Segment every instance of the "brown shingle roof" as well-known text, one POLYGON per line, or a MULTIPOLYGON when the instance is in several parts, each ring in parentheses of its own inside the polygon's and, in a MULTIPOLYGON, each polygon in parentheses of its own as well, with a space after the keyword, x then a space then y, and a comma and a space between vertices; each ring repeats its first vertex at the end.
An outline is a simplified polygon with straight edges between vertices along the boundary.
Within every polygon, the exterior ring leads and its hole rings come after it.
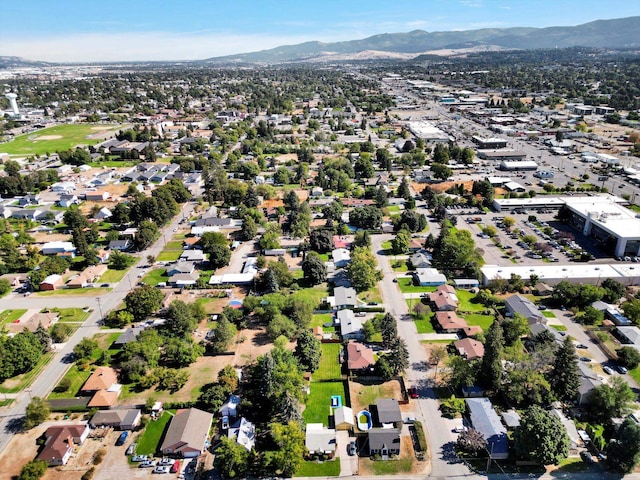
POLYGON ((458 330, 463 329, 468 326, 463 318, 458 317, 458 315, 454 312, 440 311, 435 313, 436 320, 440 326, 444 330, 458 330))
POLYGON ((455 342, 454 345, 459 354, 463 357, 469 360, 478 358, 482 358, 484 355, 484 345, 480 342, 470 338, 465 338, 455 342))
POLYGON ((161 450, 166 453, 179 453, 187 451, 203 451, 212 421, 213 415, 207 412, 194 408, 178 410, 172 419, 161 447, 161 450))
POLYGON ((358 342, 350 342, 347 346, 348 370, 359 370, 369 368, 375 364, 374 354, 373 350, 358 342))
POLYGON ((99 367, 90 375, 80 391, 87 392, 109 389, 113 384, 117 383, 117 373, 113 368, 107 367, 99 367))

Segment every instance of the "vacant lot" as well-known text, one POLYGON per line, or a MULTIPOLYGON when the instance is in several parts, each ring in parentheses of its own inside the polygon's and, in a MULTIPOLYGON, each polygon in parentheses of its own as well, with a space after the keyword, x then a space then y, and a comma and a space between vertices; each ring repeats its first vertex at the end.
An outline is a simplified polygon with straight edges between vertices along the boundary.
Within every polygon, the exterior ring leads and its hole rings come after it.
POLYGON ((365 384, 352 381, 349 383, 351 404, 355 414, 364 409, 369 409, 370 405, 374 405, 379 398, 390 398, 401 399, 401 387, 397 380, 391 380, 391 381, 372 384, 371 383, 365 384))
POLYGON ((100 133, 107 132, 114 133, 121 127, 117 125, 100 125, 101 129, 96 130, 96 124, 70 124, 68 125, 60 125, 16 137, 15 139, 2 145, 2 151, 14 155, 41 155, 46 153, 67 150, 78 145, 93 145, 103 140, 105 136, 100 133))

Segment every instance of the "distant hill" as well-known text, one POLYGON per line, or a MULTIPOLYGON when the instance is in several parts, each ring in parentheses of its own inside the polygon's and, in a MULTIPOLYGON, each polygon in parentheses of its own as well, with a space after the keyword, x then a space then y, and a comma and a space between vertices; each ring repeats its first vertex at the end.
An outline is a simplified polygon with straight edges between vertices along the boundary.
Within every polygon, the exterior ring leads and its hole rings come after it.
POLYGON ((314 41, 293 45, 287 45, 261 51, 206 59, 205 63, 275 63, 309 61, 319 60, 323 61, 371 58, 396 58, 401 57, 408 58, 436 51, 443 53, 458 49, 489 50, 562 48, 578 46, 615 49, 640 48, 640 16, 609 20, 600 20, 576 26, 564 26, 541 28, 517 27, 513 28, 439 32, 428 32, 417 30, 405 33, 381 34, 358 40, 328 43, 314 41))
POLYGON ((39 61, 34 61, 15 56, 0 56, 0 69, 14 67, 25 67, 44 66, 51 65, 50 63, 39 61))

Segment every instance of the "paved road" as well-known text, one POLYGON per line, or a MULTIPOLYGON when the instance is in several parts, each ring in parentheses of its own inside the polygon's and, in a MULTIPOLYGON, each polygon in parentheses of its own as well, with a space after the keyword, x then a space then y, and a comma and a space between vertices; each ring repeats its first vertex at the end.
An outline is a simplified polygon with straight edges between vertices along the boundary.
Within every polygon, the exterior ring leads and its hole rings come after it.
POLYGON ((406 373, 406 377, 411 385, 415 385, 419 389, 420 398, 415 400, 416 416, 423 424, 427 433, 431 460, 431 476, 452 478, 461 477, 469 478, 469 471, 465 465, 452 460, 453 448, 456 437, 452 430, 456 424, 456 420, 445 419, 440 414, 438 401, 428 379, 428 368, 425 350, 418 338, 416 327, 409 314, 407 303, 397 285, 393 281, 395 275, 390 265, 388 257, 380 254, 382 242, 391 239, 393 235, 373 235, 372 240, 372 247, 384 275, 381 285, 383 300, 389 311, 397 320, 399 335, 406 341, 410 357, 410 366, 406 373))
POLYGON ((179 221, 190 215, 194 207, 193 203, 187 203, 173 221, 162 230, 162 234, 158 241, 146 250, 140 253, 140 260, 127 273, 111 292, 95 297, 71 297, 67 296, 45 297, 12 295, 0 300, 0 310, 16 308, 34 308, 55 307, 66 308, 87 306, 94 309, 90 316, 84 323, 64 345, 36 379, 29 389, 17 395, 16 400, 10 410, 4 413, 0 419, 0 452, 6 447, 24 415, 28 404, 33 396, 46 397, 60 380, 72 364, 64 361, 65 356, 73 352, 73 348, 85 337, 90 337, 100 332, 100 321, 109 311, 119 306, 126 295, 138 281, 137 277, 142 267, 147 264, 146 256, 151 255, 157 257, 174 230, 178 227, 179 221))

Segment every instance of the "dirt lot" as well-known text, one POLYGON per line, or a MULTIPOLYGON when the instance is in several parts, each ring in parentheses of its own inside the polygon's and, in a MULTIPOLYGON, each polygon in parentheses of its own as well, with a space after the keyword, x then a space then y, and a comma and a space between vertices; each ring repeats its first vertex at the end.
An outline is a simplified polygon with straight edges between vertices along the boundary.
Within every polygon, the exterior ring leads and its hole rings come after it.
MULTIPOLYGON (((398 462, 397 475, 408 474, 414 475, 424 473, 425 469, 429 463, 425 461, 418 461, 415 457, 411 439, 406 428, 403 428, 401 439, 401 449, 399 458, 395 459, 387 460, 387 462, 398 462)), ((358 474, 361 476, 372 476, 377 474, 374 468, 374 461, 368 458, 359 458, 359 470, 358 474)))
MULTIPOLYGON (((360 383, 353 381, 349 382, 351 406, 356 413, 364 409, 368 409, 370 404, 374 404, 377 398, 389 398, 402 399, 401 388, 400 384, 397 380, 393 380, 383 383, 360 383)), ((401 405, 401 412, 410 411, 414 408, 410 405, 401 405)))

